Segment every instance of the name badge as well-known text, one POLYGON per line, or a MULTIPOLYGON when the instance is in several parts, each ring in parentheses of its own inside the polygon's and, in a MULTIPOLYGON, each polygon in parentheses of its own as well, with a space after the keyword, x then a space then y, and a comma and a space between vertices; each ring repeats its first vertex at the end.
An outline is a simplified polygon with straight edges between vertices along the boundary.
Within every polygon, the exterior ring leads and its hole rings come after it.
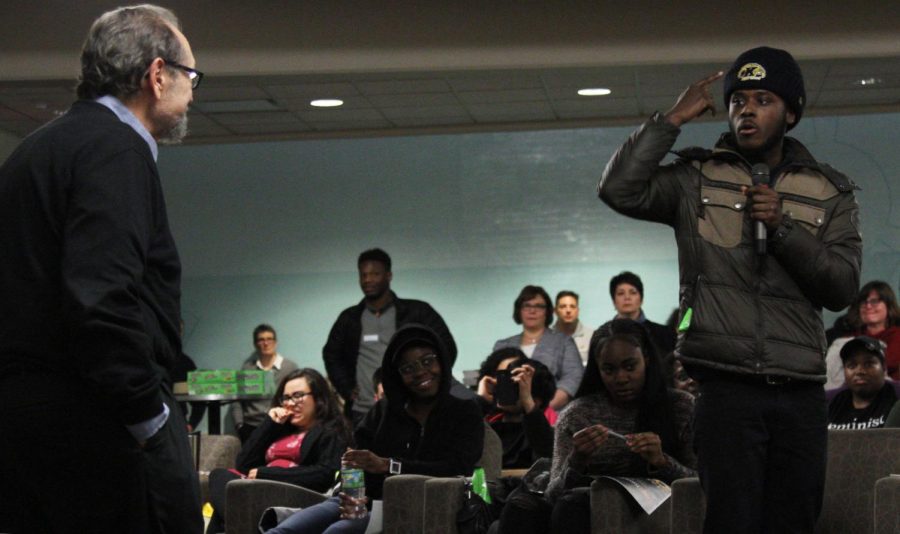
POLYGON ((369 343, 374 342, 378 342, 380 337, 376 334, 370 334, 368 335, 364 335, 363 338, 363 342, 369 343))

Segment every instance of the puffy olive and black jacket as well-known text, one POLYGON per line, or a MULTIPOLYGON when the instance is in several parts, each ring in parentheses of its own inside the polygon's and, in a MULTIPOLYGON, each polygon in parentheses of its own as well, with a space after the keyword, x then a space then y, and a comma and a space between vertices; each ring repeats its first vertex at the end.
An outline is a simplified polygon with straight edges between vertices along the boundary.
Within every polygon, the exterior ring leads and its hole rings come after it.
POLYGON ((681 131, 657 114, 632 134, 609 162, 599 185, 599 197, 616 211, 635 218, 663 223, 674 227, 678 249, 680 276, 680 332, 677 353, 684 362, 728 372, 781 375, 806 380, 825 381, 824 355, 827 349, 820 309, 841 310, 853 300, 859 284, 862 247, 853 182, 827 165, 816 162, 804 146, 791 137, 784 140, 784 162, 773 172, 774 188, 782 198, 783 223, 768 235, 768 254, 759 257, 754 250, 753 226, 741 187, 752 185, 749 163, 735 150, 731 134, 724 134, 714 150, 689 149, 676 153, 680 158, 671 164, 660 165, 681 131))

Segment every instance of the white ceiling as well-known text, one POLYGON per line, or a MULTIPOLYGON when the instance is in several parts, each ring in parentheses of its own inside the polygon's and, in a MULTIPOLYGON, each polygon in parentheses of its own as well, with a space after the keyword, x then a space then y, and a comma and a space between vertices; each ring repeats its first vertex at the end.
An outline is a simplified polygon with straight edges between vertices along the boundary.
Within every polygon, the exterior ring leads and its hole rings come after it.
MULTIPOLYGON (((635 123, 653 111, 667 109, 690 82, 723 68, 742 50, 763 43, 790 49, 801 62, 808 91, 807 115, 900 111, 900 9, 888 2, 856 2, 851 6, 817 6, 813 14, 800 2, 782 2, 775 13, 769 3, 744 2, 739 8, 709 1, 668 3, 554 2, 429 2, 401 5, 372 2, 246 2, 222 1, 167 2, 179 15, 205 79, 195 94, 189 141, 195 143, 225 143, 268 140, 604 126, 635 123), (613 90, 608 97, 579 97, 576 89, 601 86, 613 90), (313 98, 341 98, 342 107, 322 109, 308 105, 313 98), (862 79, 877 79, 874 85, 861 85, 862 79)), ((71 101, 80 43, 92 19, 116 2, 85 0, 76 3, 51 0, 40 3, 13 2, 0 25, 0 130, 22 137, 66 109, 71 101)))

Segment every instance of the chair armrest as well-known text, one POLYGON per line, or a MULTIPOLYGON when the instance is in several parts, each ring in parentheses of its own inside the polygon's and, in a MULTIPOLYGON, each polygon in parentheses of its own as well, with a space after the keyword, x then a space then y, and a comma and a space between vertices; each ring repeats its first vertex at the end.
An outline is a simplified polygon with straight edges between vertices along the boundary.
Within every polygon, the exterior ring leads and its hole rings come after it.
POLYGON ((231 534, 258 534, 258 523, 263 511, 272 506, 299 507, 309 507, 326 500, 326 495, 294 485, 270 480, 262 480, 240 479, 231 481, 226 486, 226 504, 225 515, 226 533, 231 534))
POLYGON ((425 498, 424 527, 422 531, 431 534, 458 534, 456 521, 457 515, 463 504, 465 489, 465 481, 462 477, 449 478, 437 478, 429 479, 425 484, 425 498))
POLYGON ((591 485, 590 503, 591 513, 591 534, 627 534, 631 533, 668 534, 670 528, 671 498, 659 506, 652 514, 648 515, 621 485, 613 481, 601 478, 594 481, 591 485))
POLYGON ((502 469, 500 477, 512 477, 522 479, 529 469, 525 468, 521 468, 519 469, 502 469))
POLYGON ((888 477, 884 477, 876 481, 875 487, 874 522, 874 530, 875 534, 894 534, 900 531, 900 475, 893 475, 888 477))
POLYGON ((672 485, 671 508, 671 532, 682 534, 700 534, 703 530, 703 523, 705 515, 706 503, 704 493, 697 477, 675 480, 672 485))
POLYGON ((383 530, 385 534, 401 534, 411 532, 422 532, 425 501, 425 483, 430 477, 422 475, 398 475, 386 477, 383 487, 383 530))

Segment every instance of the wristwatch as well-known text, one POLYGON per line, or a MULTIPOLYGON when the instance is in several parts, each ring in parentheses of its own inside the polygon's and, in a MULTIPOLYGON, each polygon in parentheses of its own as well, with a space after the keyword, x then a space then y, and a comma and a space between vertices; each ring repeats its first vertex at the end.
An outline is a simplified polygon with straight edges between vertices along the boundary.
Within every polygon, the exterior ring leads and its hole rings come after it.
POLYGON ((389 474, 395 475, 396 474, 401 474, 401 469, 402 465, 400 461, 393 458, 389 458, 389 474))

